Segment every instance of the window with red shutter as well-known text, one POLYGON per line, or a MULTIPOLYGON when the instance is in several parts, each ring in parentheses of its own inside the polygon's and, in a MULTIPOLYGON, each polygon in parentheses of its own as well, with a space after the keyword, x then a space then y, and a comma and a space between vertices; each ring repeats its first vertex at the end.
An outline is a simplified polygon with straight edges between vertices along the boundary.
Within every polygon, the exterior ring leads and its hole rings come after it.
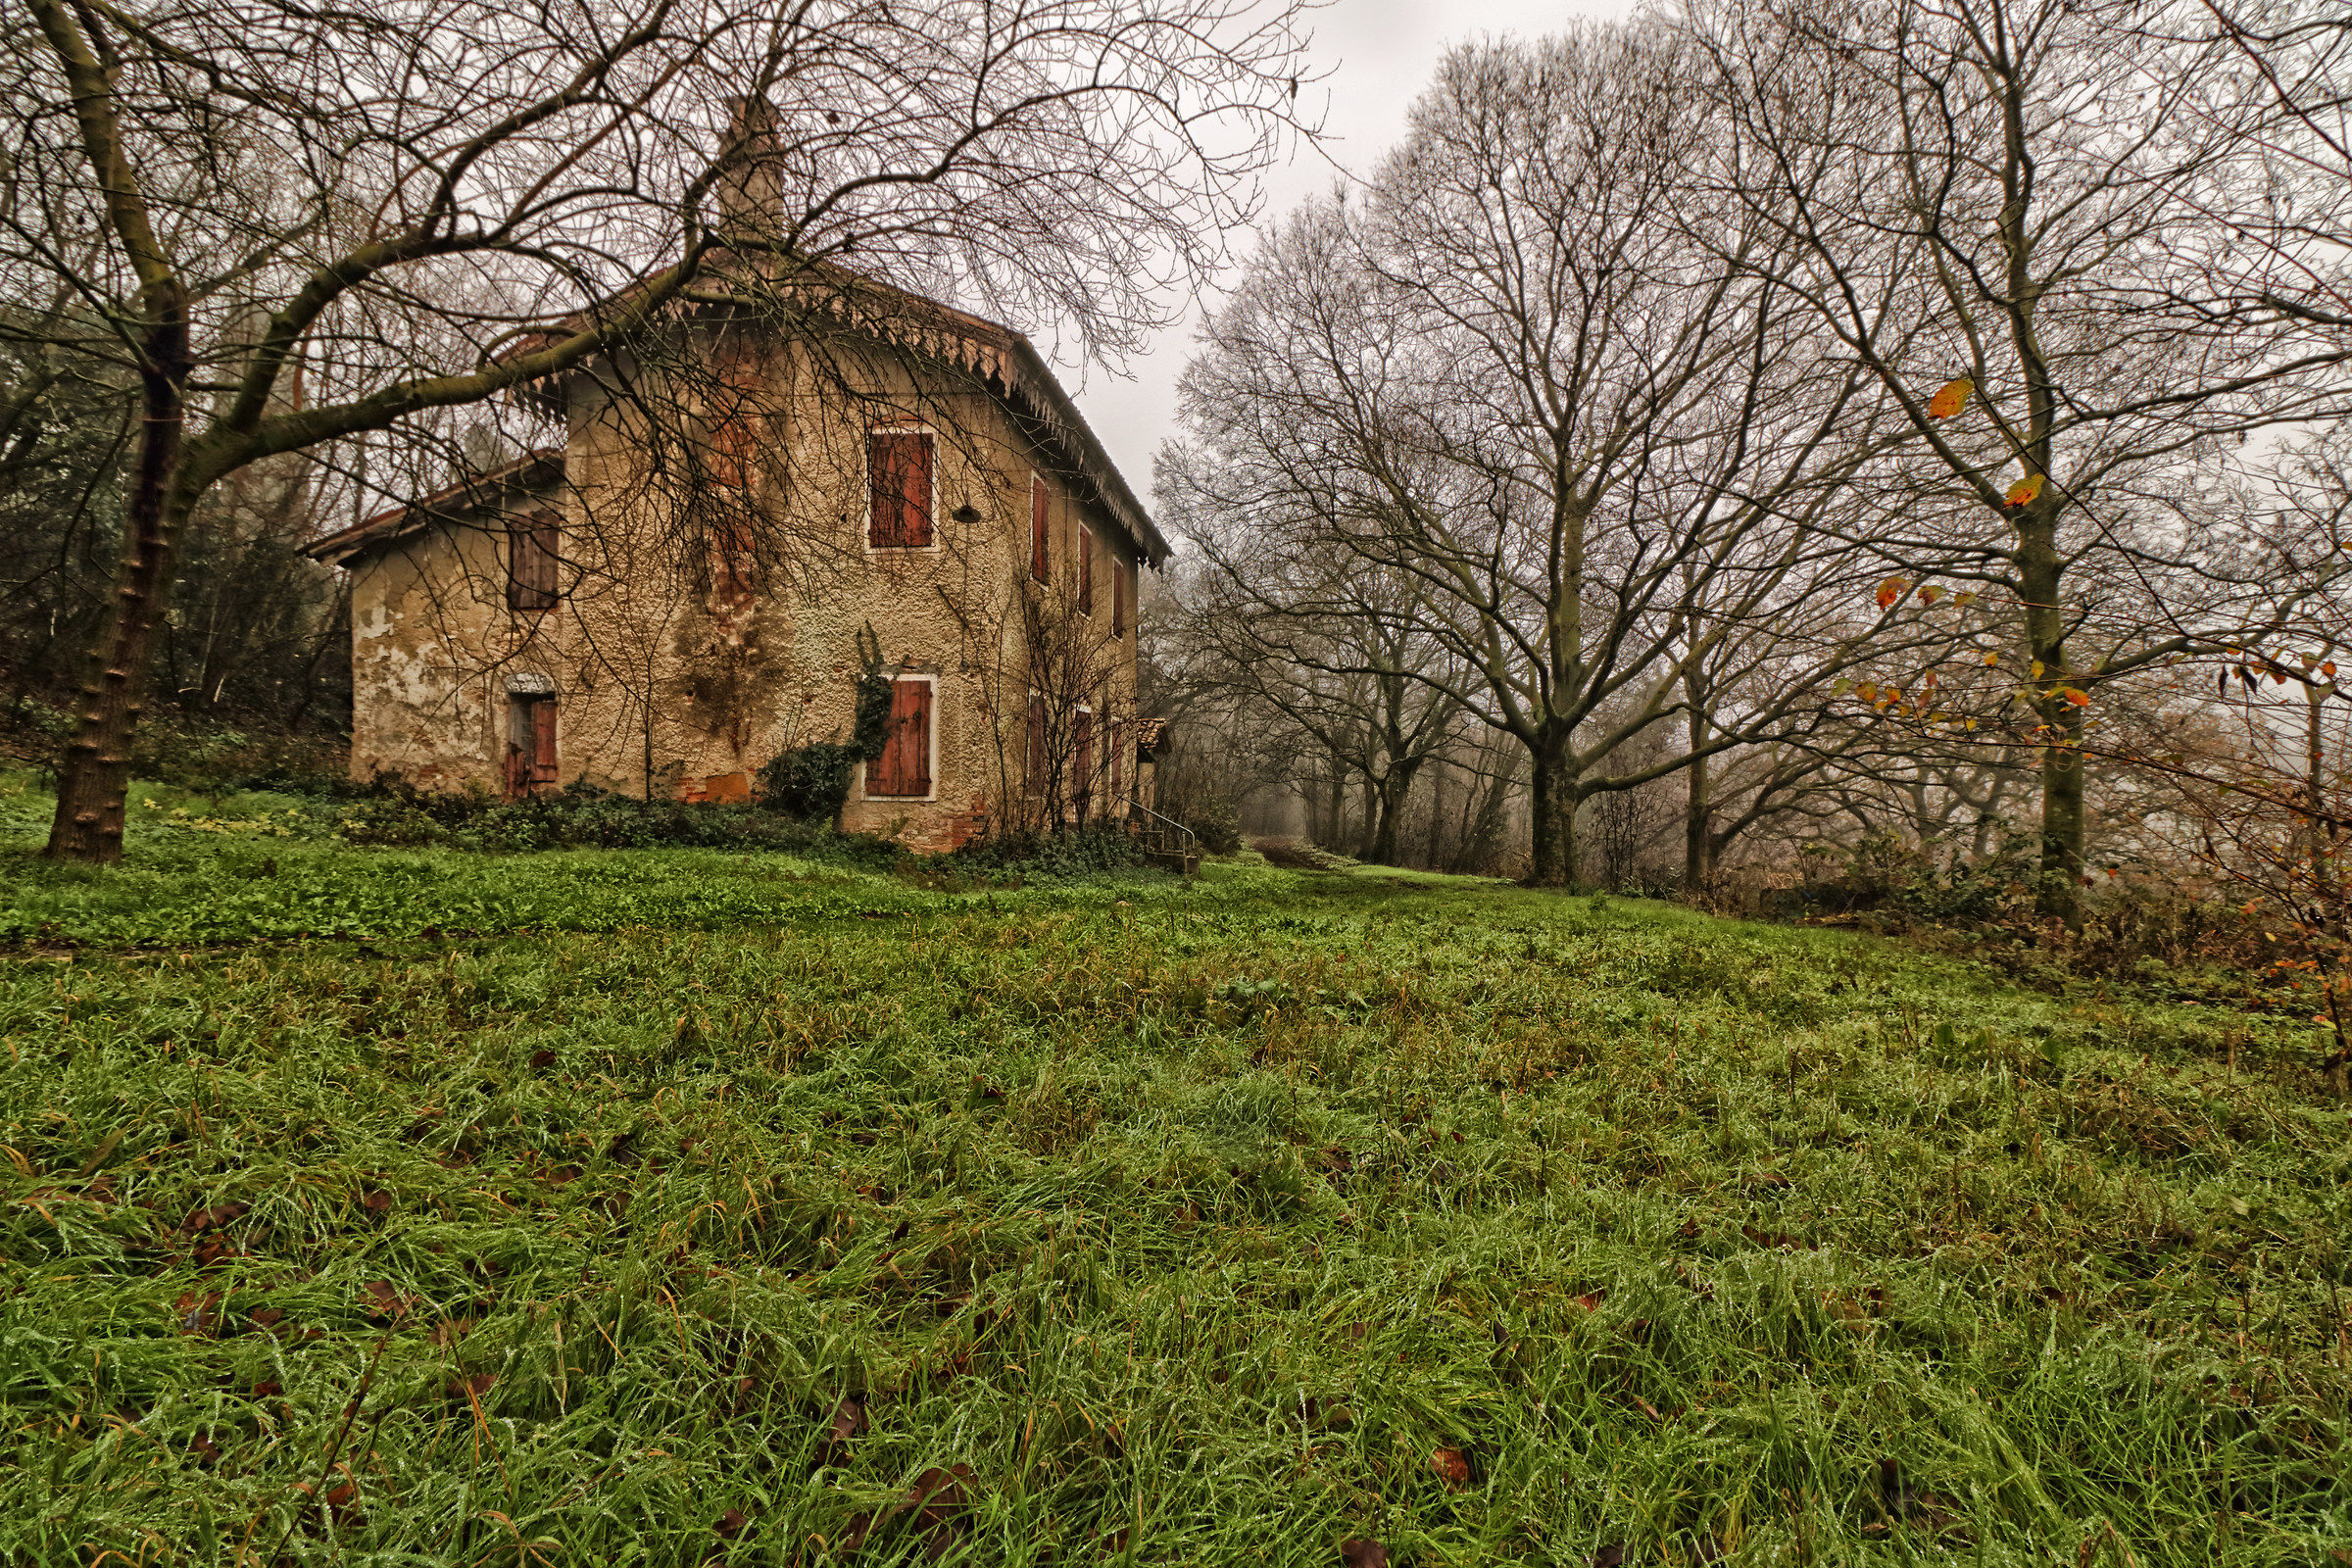
POLYGON ((1050 579, 1048 494, 1043 477, 1033 476, 1032 518, 1032 555, 1031 567, 1034 578, 1041 583, 1050 579))
POLYGON ((876 549, 920 549, 932 546, 933 437, 929 432, 874 431, 868 435, 869 499, 869 545, 876 549))
POLYGON ((559 759, 556 698, 543 695, 518 695, 510 698, 509 743, 506 752, 505 782, 509 796, 522 797, 559 782, 559 759))
POLYGON ((893 682, 891 714, 883 754, 871 766, 867 795, 874 797, 922 797, 931 794, 931 746, 933 684, 929 679, 901 678, 893 682))
POLYGON ((1092 532, 1082 526, 1078 532, 1079 569, 1078 601, 1081 613, 1091 613, 1093 607, 1093 595, 1095 549, 1095 540, 1092 532))
POLYGON ((557 701, 552 697, 540 697, 533 702, 533 782, 535 786, 556 786, 559 780, 557 701))
POLYGON ((534 612, 552 609, 559 601, 560 518, 553 512, 540 512, 509 520, 508 564, 509 567, 508 601, 512 610, 534 612))

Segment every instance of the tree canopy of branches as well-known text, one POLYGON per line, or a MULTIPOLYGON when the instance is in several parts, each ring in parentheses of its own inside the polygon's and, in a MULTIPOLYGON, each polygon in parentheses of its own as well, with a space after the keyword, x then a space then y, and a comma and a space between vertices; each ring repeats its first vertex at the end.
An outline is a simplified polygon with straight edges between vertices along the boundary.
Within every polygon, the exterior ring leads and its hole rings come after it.
POLYGON ((498 400, 642 339, 691 306, 715 264, 756 247, 767 280, 837 261, 914 291, 1066 327, 1087 351, 1121 351, 1152 324, 1155 284, 1199 272, 1248 206, 1296 92, 1294 10, 1220 0, 895 0, 746 9, 706 0, 367 3, 331 16, 276 0, 141 6, 29 0, 4 24, 8 158, 0 167, 0 273, 12 302, 49 301, 0 324, 34 370, 125 389, 136 408, 122 492, 123 561, 65 760, 49 854, 73 859, 118 858, 132 728, 184 531, 208 492, 258 464, 298 452, 360 491, 368 462, 431 438, 439 412, 498 400), (730 177, 750 135, 762 140, 760 232, 729 224, 730 177))
POLYGON ((2344 345, 2315 337, 2311 317, 2267 297, 2282 242, 2268 218, 2301 193, 2317 227, 2299 248, 2308 266, 2344 200, 2281 158, 2273 134, 2292 127, 2220 38, 2149 27, 2166 9, 2124 0, 1862 0, 1791 12, 1744 3, 1698 11, 1691 31, 1718 67, 1723 102, 1746 150, 1724 193, 1777 234, 1768 251, 1779 283, 1808 303, 1843 362, 1861 368, 1894 405, 1911 437, 1899 463, 1878 474, 1899 497, 1864 543, 1887 564, 1898 594, 1934 578, 1987 591, 2016 612, 2008 671, 2041 766, 2040 907, 2073 920, 2085 871, 2084 739, 2102 686, 2276 622, 2308 578, 2245 551, 2238 531, 2183 527, 2184 507, 2249 433, 2342 411, 2344 345))
POLYGON ((1811 317, 1780 283, 1785 222, 1712 199, 1706 172, 1731 152, 1686 48, 1654 24, 1457 50, 1413 112, 1410 134, 1356 199, 1315 203, 1261 251, 1231 305, 1212 321, 1183 387, 1188 441, 1162 462, 1162 502, 1223 560, 1242 559, 1217 533, 1264 532, 1289 556, 1339 552, 1405 586, 1377 608, 1297 597, 1293 612, 1385 617, 1445 654, 1414 673, 1526 747, 1533 764, 1534 879, 1555 884, 1576 879, 1578 803, 1671 773, 1700 756, 1775 731, 1803 693, 1900 616, 1891 607, 1852 613, 1856 551, 1827 520, 1873 448, 1881 416, 1868 376, 1820 355, 1811 317), (1700 669, 1726 702, 1681 745, 1627 748, 1629 739, 1678 719, 1688 680, 1700 669), (1745 678, 1768 660, 1780 666, 1769 683, 1745 678))

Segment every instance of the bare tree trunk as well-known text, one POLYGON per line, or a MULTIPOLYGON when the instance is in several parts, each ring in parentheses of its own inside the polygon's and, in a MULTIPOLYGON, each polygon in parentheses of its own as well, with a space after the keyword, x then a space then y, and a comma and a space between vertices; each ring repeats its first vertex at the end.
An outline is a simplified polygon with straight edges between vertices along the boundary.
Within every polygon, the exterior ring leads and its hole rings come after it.
POLYGON ((1397 838, 1416 766, 1393 764, 1388 773, 1379 782, 1376 794, 1377 818, 1362 858, 1370 863, 1389 865, 1397 864, 1397 838))
POLYGON ((1710 760, 1703 751, 1707 736, 1707 721, 1699 704, 1695 680, 1686 683, 1692 702, 1689 721, 1691 760, 1687 768, 1688 794, 1686 808, 1685 889, 1693 892, 1704 887, 1714 874, 1714 844, 1710 826, 1711 799, 1710 760))
POLYGON ((1575 816, 1581 798, 1571 760, 1567 733, 1554 721, 1546 720, 1533 748, 1532 860, 1529 884, 1540 887, 1569 887, 1575 885, 1579 870, 1575 816))
POLYGON ((2080 894, 2085 858, 2084 758, 2080 746, 2084 710, 2066 700, 2065 616, 2060 610, 2063 564, 2055 546, 2055 520, 2044 502, 2035 514, 2018 519, 2019 548, 2016 555, 2029 652, 2034 663, 2034 689, 2038 694, 2033 703, 2047 744, 2041 749, 2042 819, 2036 908, 2041 917, 2059 919, 2070 929, 2080 929, 2082 918, 2080 894))
POLYGON ((173 279, 148 289, 154 315, 142 340, 143 421, 126 505, 126 549, 105 628, 92 652, 74 737, 65 749, 51 832, 43 855, 50 859, 94 863, 121 861, 132 736, 139 711, 140 685, 170 590, 172 550, 193 503, 178 484, 191 361, 184 292, 173 279))
POLYGON ((1343 838, 1346 793, 1344 769, 1336 753, 1325 757, 1329 774, 1327 783, 1326 829, 1323 834, 1311 835, 1317 843, 1336 848, 1343 838))

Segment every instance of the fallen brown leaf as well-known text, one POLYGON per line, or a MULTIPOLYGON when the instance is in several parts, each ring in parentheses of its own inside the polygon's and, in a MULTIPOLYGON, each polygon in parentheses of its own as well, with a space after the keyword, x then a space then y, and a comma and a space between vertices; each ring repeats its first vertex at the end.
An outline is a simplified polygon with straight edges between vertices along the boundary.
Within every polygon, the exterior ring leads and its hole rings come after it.
POLYGON ((193 1335, 211 1335, 220 1328, 221 1316, 220 1308, 223 1294, 216 1292, 186 1293, 174 1299, 173 1307, 181 1332, 193 1335))
POLYGON ((1467 1456, 1458 1449, 1441 1446, 1432 1452, 1428 1467, 1451 1490, 1457 1490, 1468 1485, 1472 1476, 1467 1456))
POLYGON ((1389 1568, 1389 1551, 1384 1544, 1361 1538, 1353 1538, 1343 1543, 1341 1547, 1343 1568, 1389 1568))
POLYGON ((820 1454, 845 1446, 850 1440, 865 1432, 870 1424, 861 1400, 852 1397, 844 1397, 837 1404, 827 1431, 819 1443, 820 1454))
POLYGON ((234 1201, 208 1208, 199 1208, 190 1212, 183 1221, 180 1229, 190 1235, 226 1226, 250 1212, 251 1205, 243 1202, 234 1201))

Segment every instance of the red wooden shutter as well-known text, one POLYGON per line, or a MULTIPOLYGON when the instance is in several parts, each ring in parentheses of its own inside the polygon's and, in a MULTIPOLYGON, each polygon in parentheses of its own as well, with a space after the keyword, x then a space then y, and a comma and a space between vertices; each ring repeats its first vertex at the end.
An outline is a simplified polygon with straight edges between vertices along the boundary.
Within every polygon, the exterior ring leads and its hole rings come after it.
POLYGON ((531 713, 533 750, 532 766, 532 782, 536 785, 556 785, 559 781, 558 739, 558 705, 553 697, 541 697, 527 705, 531 713))
POLYGON ((901 469, 902 487, 902 538, 906 548, 928 548, 933 542, 932 497, 933 483, 933 438, 926 432, 900 437, 904 444, 901 469))
POLYGON ((509 521, 509 604, 514 610, 541 611, 555 607, 558 599, 559 536, 560 520, 554 513, 542 512, 509 521))
POLYGON ((922 432, 872 432, 868 438, 869 475, 869 544, 874 548, 927 548, 932 542, 932 436, 922 432))
POLYGON ((1032 536, 1032 573, 1037 582, 1049 581, 1050 569, 1048 535, 1048 494, 1043 478, 1033 476, 1032 536))
POLYGON ((910 797, 927 795, 931 788, 930 747, 932 683, 921 679, 900 679, 893 683, 891 718, 883 754, 875 765, 874 780, 867 793, 886 797, 910 797))

